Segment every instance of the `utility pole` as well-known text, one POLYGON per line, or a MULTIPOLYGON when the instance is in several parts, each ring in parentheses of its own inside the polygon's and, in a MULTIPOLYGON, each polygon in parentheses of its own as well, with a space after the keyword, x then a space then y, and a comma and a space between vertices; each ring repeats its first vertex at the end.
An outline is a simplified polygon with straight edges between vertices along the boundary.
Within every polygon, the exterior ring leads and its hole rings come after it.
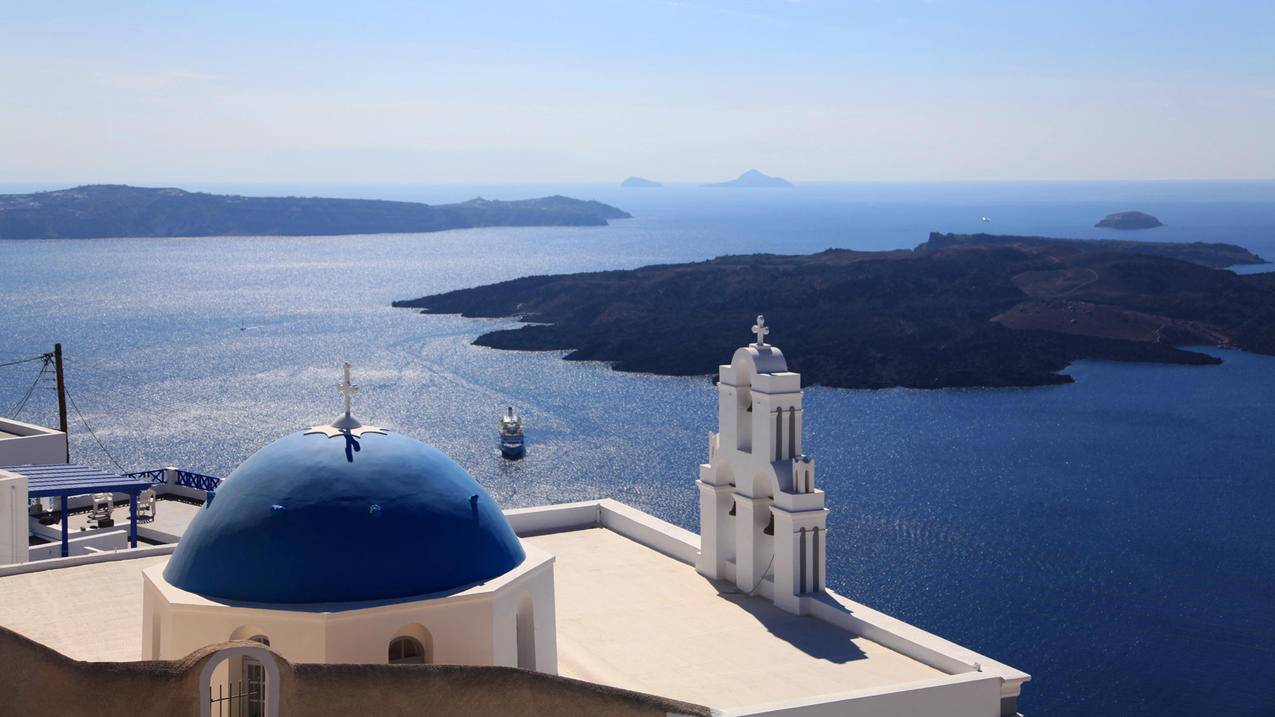
POLYGON ((64 434, 64 439, 66 443, 66 462, 69 463, 69 445, 68 420, 64 379, 62 348, 61 343, 55 343, 53 355, 55 364, 56 383, 59 411, 59 428, 64 434))

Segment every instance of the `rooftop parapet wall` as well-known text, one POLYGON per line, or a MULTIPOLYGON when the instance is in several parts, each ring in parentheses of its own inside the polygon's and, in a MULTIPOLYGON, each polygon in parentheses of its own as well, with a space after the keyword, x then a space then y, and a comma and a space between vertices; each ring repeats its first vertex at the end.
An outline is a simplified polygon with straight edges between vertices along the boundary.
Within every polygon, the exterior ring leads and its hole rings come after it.
MULTIPOLYGON (((721 711, 721 717, 882 717, 888 715, 942 714, 946 717, 986 717, 984 706, 990 701, 996 701, 999 684, 996 678, 975 673, 954 678, 911 683, 893 688, 865 690, 804 700, 793 700, 747 708, 721 711)), ((1012 717, 1012 713, 1003 713, 1001 717, 1012 717)))
MULTIPOLYGON (((517 714, 533 717, 569 714, 604 715, 618 717, 662 717, 666 715, 710 715, 708 708, 678 701, 515 668, 435 665, 293 665, 274 654, 279 678, 280 715, 418 715, 426 705, 430 714, 475 717, 517 714)), ((89 705, 93 714, 125 717, 195 717, 201 714, 200 679, 207 666, 221 659, 224 650, 244 647, 262 649, 254 643, 225 643, 205 647, 180 660, 117 663, 76 661, 0 626, 0 714, 43 716, 81 714, 89 705)))
POLYGON ((67 463, 67 438, 65 433, 57 430, 6 418, 0 418, 0 465, 67 463))
POLYGON ((520 537, 599 527, 603 527, 684 563, 694 564, 700 547, 700 536, 612 499, 597 500, 504 511, 511 526, 520 537))
POLYGON ((62 437, 66 435, 58 430, 9 418, 0 418, 0 440, 7 440, 13 438, 44 436, 62 437))

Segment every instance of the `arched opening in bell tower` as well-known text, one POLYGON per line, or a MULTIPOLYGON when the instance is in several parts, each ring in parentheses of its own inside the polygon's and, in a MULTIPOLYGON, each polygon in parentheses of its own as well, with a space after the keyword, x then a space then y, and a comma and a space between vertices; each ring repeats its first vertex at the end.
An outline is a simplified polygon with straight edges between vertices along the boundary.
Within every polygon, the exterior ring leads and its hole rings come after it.
POLYGON ((746 453, 751 453, 753 444, 753 421, 754 409, 752 393, 752 373, 748 360, 734 360, 733 365, 735 372, 736 386, 735 390, 736 446, 737 450, 746 453))

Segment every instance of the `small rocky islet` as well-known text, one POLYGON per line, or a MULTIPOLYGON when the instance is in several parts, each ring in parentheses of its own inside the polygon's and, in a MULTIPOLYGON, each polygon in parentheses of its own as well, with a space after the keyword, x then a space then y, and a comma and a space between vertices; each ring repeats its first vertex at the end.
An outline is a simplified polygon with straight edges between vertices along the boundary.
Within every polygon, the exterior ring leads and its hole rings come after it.
POLYGON ((1093 226, 1100 228, 1107 228, 1121 230, 1135 230, 1155 228, 1164 225, 1159 219, 1149 214, 1139 211, 1123 211, 1108 214, 1093 226))
POLYGON ((663 184, 643 177, 631 176, 622 181, 620 186, 624 188, 658 188, 663 187, 663 184))
POLYGON ((746 171, 733 180, 705 184, 701 186, 713 188, 789 188, 793 187, 792 183, 783 178, 767 175, 754 168, 746 171))

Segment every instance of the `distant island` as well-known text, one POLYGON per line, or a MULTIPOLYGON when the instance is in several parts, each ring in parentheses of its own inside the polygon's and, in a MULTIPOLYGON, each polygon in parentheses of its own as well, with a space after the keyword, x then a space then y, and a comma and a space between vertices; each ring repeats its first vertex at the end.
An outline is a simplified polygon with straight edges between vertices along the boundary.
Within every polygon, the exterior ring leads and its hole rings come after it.
POLYGON ((531 277, 394 303, 429 313, 458 313, 472 317, 515 317, 535 324, 483 334, 474 343, 502 349, 569 351, 566 359, 610 361, 619 370, 684 375, 711 373, 732 348, 749 338, 750 319, 764 312, 778 346, 791 348, 788 364, 817 384, 841 387, 1037 386, 1070 382, 1060 371, 1077 359, 1094 359, 1191 364, 1219 364, 1215 357, 1177 347, 1197 345, 1226 346, 1275 355, 1275 274, 1240 275, 1211 267, 1265 262, 1243 248, 1225 244, 1164 244, 935 233, 913 250, 870 252, 831 250, 804 256, 769 255, 727 256, 704 262, 646 267, 634 270, 531 277))
POLYGON ((755 169, 750 169, 742 174, 736 179, 723 182, 703 184, 704 187, 727 188, 731 187, 748 188, 765 188, 792 187, 793 185, 785 179, 766 175, 755 169))
POLYGON ((1094 225, 1095 227, 1127 230, 1148 229, 1163 226, 1162 222, 1152 215, 1137 211, 1125 211, 1109 214, 1094 225))
POLYGON ((642 177, 632 176, 626 179, 621 183, 621 187, 628 188, 658 188, 663 186, 662 183, 654 181, 642 177))
POLYGON ((602 226, 612 219, 630 218, 629 214, 611 205, 559 196, 504 202, 479 198, 460 203, 434 205, 396 201, 294 197, 253 197, 190 192, 172 188, 144 188, 121 185, 90 185, 70 189, 27 194, 0 195, 0 239, 270 235, 290 236, 428 232, 477 227, 550 226, 602 226))

